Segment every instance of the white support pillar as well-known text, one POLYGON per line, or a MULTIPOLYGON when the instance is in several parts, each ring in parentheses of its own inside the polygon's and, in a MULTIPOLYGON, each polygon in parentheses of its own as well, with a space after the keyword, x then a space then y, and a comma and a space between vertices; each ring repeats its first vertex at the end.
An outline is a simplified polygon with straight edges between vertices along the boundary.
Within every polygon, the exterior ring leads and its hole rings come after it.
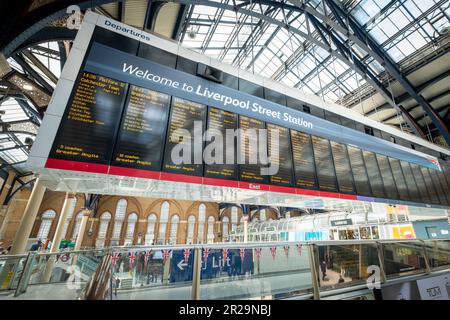
POLYGON ((87 225, 91 211, 88 209, 84 209, 83 211, 83 215, 80 226, 76 241, 75 245, 74 250, 80 250, 84 237, 87 226, 87 225))
MULTIPOLYGON (((58 222, 55 234, 53 238, 50 253, 54 253, 59 251, 59 246, 62 239, 64 235, 63 234, 64 228, 71 206, 72 200, 73 202, 75 198, 70 193, 66 193, 65 199, 58 222)), ((43 282, 49 282, 52 274, 53 268, 56 258, 55 256, 51 256, 47 263, 44 274, 43 278, 43 282)))
POLYGON ((14 239, 10 253, 11 254, 22 254, 27 250, 26 246, 29 238, 40 206, 46 189, 40 182, 38 177, 35 182, 33 190, 30 197, 14 239))

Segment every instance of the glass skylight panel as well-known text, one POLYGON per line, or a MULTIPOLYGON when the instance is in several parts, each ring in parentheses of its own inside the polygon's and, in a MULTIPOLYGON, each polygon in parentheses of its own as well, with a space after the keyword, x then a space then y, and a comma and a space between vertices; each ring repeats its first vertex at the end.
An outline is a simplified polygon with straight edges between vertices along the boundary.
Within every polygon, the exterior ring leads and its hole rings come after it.
POLYGON ((395 24, 387 17, 383 19, 378 25, 379 28, 384 31, 387 36, 390 37, 397 33, 399 29, 395 26, 395 24))
POLYGON ((28 119, 28 117, 20 106, 17 102, 16 100, 11 98, 3 102, 0 106, 0 110, 4 111, 6 113, 0 116, 0 118, 2 122, 7 122, 24 120, 28 119))
POLYGON ((414 2, 417 6, 421 12, 425 12, 426 11, 434 5, 435 5, 435 1, 431 0, 414 0, 414 2))
POLYGON ((381 44, 385 42, 388 38, 385 33, 380 27, 376 26, 369 32, 370 34, 375 40, 378 44, 381 44))

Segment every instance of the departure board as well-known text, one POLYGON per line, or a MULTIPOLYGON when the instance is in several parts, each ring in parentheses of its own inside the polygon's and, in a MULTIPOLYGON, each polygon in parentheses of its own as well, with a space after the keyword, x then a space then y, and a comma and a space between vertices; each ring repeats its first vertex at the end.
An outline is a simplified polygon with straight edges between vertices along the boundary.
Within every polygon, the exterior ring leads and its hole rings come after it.
POLYGON ((85 162, 109 165, 113 151, 111 147, 114 144, 115 134, 118 128, 126 94, 127 84, 108 78, 84 71, 75 85, 64 114, 49 157, 51 158, 85 162))
POLYGON ((291 134, 291 138, 293 153, 293 157, 295 176, 295 186, 302 188, 317 189, 316 175, 312 143, 310 135, 305 133, 294 130, 290 130, 291 134))
POLYGON ((343 144, 331 141, 332 153, 335 167, 336 175, 338 183, 339 191, 345 193, 355 193, 355 191, 351 169, 350 163, 347 152, 347 147, 343 144))
POLYGON ((439 204, 439 201, 435 187, 433 184, 433 182, 429 171, 428 168, 424 167, 421 166, 420 169, 421 171, 426 185, 431 199, 431 203, 438 204, 439 204))
POLYGON ((388 159, 388 157, 383 155, 377 154, 376 155, 376 156, 382 179, 387 198, 396 199, 398 199, 398 193, 397 189, 388 159))
POLYGON ((272 184, 286 186, 292 186, 294 182, 293 173, 293 166, 291 146, 290 139, 289 130, 290 129, 267 123, 268 135, 268 145, 270 164, 271 168, 272 167, 278 166, 278 172, 270 176, 270 183, 272 184), (273 139, 274 132, 278 132, 278 139, 273 139), (278 153, 274 152, 273 147, 278 148, 278 153))
POLYGON ((215 108, 209 107, 208 114, 207 129, 212 134, 211 138, 211 142, 206 142, 204 153, 206 155, 210 155, 215 164, 205 164, 205 171, 204 176, 212 178, 237 180, 237 170, 235 149, 236 139, 233 138, 232 144, 226 141, 226 130, 233 130, 237 129, 238 116, 234 113, 215 108), (223 138, 221 144, 212 137, 215 131, 220 132, 223 138))
POLYGON ((423 201, 427 203, 431 203, 431 199, 424 179, 422 173, 418 164, 411 164, 412 173, 414 178, 420 194, 423 201))
POLYGON ((326 191, 338 191, 337 184, 333 161, 331 153, 331 148, 329 140, 315 136, 312 136, 315 163, 316 165, 319 188, 326 191))
POLYGON ((202 176, 203 172, 203 161, 202 153, 203 149, 202 136, 206 113, 206 107, 207 106, 179 98, 173 96, 168 127, 168 131, 165 148, 163 170, 168 172, 198 176, 202 176))
POLYGON ((400 161, 400 162, 405 179, 407 182, 406 184, 412 201, 416 201, 418 202, 422 201, 421 197, 420 196, 418 188, 415 182, 414 176, 411 170, 409 163, 405 161, 400 161))
MULTIPOLYGON (((444 192, 444 194, 446 197, 446 203, 450 205, 450 186, 446 180, 444 172, 439 171, 437 173, 439 177, 439 181, 441 182, 444 192)), ((443 170, 445 170, 445 167, 443 167, 443 170)))
POLYGON ((373 196, 375 197, 379 197, 383 198, 385 195, 382 178, 380 172, 376 158, 374 153, 367 151, 363 151, 363 155, 367 173, 373 196))
MULTIPOLYGON (((263 121, 241 115, 239 118, 239 125, 240 133, 238 143, 239 152, 238 153, 238 160, 241 164, 239 166, 239 176, 241 181, 260 183, 268 183, 268 176, 261 175, 260 167, 267 167, 267 165, 262 165, 260 160, 263 155, 259 155, 258 149, 260 148, 261 141, 259 141, 259 129, 265 129, 265 124, 263 121), (239 159, 239 154, 242 158, 239 159)), ((268 150, 267 145, 262 148, 264 150, 268 150)), ((267 137, 265 142, 267 143, 267 137)))
POLYGON ((371 195, 371 191, 363 158, 362 153, 360 149, 352 146, 347 146, 351 166, 355 184, 356 190, 358 194, 367 196, 371 195))
POLYGON ((142 169, 161 171, 162 155, 166 132, 166 127, 170 104, 170 96, 162 93, 131 85, 130 88, 120 129, 112 161, 112 165, 142 169))
POLYGON ((399 198, 403 200, 410 200, 410 199, 406 183, 401 166, 399 160, 391 158, 389 158, 389 160, 392 170, 394 178, 397 188, 399 194, 399 198))
POLYGON ((446 203, 446 199, 444 193, 444 191, 439 180, 439 177, 436 170, 429 169, 430 174, 434 185, 436 190, 439 201, 441 204, 445 204, 446 203))

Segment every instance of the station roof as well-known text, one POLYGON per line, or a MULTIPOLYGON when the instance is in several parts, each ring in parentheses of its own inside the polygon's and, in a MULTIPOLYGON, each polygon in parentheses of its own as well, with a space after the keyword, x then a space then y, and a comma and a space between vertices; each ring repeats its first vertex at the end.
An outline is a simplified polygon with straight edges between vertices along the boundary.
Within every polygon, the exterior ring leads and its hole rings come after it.
MULTIPOLYGON (((447 131, 450 120, 450 40, 450 2, 446 0, 342 0, 271 1, 267 0, 241 1, 226 0, 214 1, 201 0, 159 1, 135 0, 117 1, 103 0, 93 1, 70 1, 79 5, 82 10, 92 10, 144 30, 157 33, 178 42, 182 45, 240 68, 245 69, 342 105, 373 119, 411 133, 421 132, 424 138, 448 148, 439 128, 432 120, 427 105, 439 116, 447 131)), ((76 31, 66 27, 68 1, 40 0, 18 1, 5 1, 0 4, 0 48, 3 54, 0 58, 0 161, 2 170, 8 167, 23 173, 29 150, 44 115, 76 31)))

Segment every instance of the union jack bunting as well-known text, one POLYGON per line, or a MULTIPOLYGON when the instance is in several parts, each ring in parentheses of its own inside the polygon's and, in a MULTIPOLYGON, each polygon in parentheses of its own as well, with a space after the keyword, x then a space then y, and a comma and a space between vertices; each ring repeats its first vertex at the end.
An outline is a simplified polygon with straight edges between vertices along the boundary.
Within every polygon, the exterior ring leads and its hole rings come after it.
POLYGON ((190 254, 190 250, 191 249, 187 248, 183 250, 184 260, 185 263, 188 263, 188 261, 190 254))
POLYGON ((289 254, 289 247, 290 249, 289 245, 285 245, 284 248, 284 250, 285 252, 287 258, 289 254))
POLYGON ((245 256, 245 249, 243 248, 240 249, 240 253, 241 263, 243 264, 245 256))
POLYGON ((162 250, 163 256, 163 264, 164 266, 166 262, 170 255, 170 250, 166 249, 164 249, 162 250))
POLYGON ((207 260, 209 255, 209 250, 211 249, 207 248, 203 248, 203 256, 205 265, 207 264, 207 260))
POLYGON ((112 255, 112 265, 115 266, 119 258, 119 252, 113 252, 112 255))
POLYGON ((152 251, 145 251, 144 258, 144 267, 146 267, 149 259, 150 257, 150 252, 152 251))
POLYGON ((262 248, 255 248, 255 254, 258 260, 260 259, 262 252, 262 248))
POLYGON ((275 260, 276 254, 276 247, 271 247, 270 249, 272 257, 273 257, 273 260, 275 260))
POLYGON ((134 260, 136 259, 136 253, 134 252, 130 252, 128 257, 130 266, 130 269, 134 268, 133 267, 134 260))
POLYGON ((227 260, 228 254, 228 250, 229 249, 226 248, 222 249, 223 259, 225 261, 227 260))
POLYGON ((302 244, 297 244, 297 250, 300 256, 301 256, 302 252, 302 244))

